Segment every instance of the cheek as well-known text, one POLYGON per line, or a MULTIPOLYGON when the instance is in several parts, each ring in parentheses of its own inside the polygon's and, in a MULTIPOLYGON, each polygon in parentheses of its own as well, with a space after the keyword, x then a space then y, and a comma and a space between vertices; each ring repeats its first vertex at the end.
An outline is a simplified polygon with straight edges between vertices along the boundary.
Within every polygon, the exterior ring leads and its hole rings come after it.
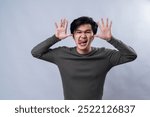
POLYGON ((74 40, 75 39, 78 39, 80 35, 73 35, 74 40))
POLYGON ((78 43, 78 39, 75 37, 73 37, 74 40, 76 44, 78 43))
POLYGON ((88 38, 91 43, 94 39, 94 36, 89 36, 89 38, 88 38))
POLYGON ((74 34, 73 38, 75 42, 77 42, 79 38, 79 36, 75 35, 74 34))

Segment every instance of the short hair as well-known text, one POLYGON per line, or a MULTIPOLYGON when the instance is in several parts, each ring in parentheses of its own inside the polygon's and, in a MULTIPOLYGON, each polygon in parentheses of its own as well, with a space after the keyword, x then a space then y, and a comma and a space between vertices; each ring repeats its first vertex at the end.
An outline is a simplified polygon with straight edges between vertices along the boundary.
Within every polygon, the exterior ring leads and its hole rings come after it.
POLYGON ((89 24, 91 25, 93 33, 96 34, 97 32, 98 25, 97 24, 91 17, 83 16, 81 17, 80 17, 74 20, 73 21, 70 26, 70 30, 72 35, 74 32, 80 25, 89 24))

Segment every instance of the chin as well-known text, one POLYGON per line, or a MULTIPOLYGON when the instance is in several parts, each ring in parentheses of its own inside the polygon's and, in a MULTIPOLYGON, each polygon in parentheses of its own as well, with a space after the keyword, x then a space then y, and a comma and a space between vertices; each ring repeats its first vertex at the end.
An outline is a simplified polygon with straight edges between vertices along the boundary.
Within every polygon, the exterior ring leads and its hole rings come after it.
POLYGON ((88 48, 88 45, 84 46, 78 45, 78 49, 82 50, 85 51, 83 50, 88 50, 89 46, 88 48))

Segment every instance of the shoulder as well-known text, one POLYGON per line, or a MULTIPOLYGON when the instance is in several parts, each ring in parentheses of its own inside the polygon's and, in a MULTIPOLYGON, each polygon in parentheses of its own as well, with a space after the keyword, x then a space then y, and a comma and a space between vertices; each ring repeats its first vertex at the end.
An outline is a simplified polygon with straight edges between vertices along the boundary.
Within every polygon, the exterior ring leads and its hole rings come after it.
POLYGON ((103 47, 99 48, 100 47, 93 47, 93 50, 99 52, 108 52, 113 50, 108 48, 103 47))
POLYGON ((50 51, 57 52, 57 53, 61 52, 61 53, 66 51, 70 51, 74 48, 70 47, 64 46, 60 46, 52 49, 50 49, 50 51))
POLYGON ((60 47, 57 48, 63 51, 73 51, 71 50, 75 47, 73 47, 62 46, 60 47))
POLYGON ((106 55, 107 56, 111 54, 116 51, 116 50, 108 48, 102 47, 101 48, 97 47, 93 47, 93 49, 97 54, 106 55))

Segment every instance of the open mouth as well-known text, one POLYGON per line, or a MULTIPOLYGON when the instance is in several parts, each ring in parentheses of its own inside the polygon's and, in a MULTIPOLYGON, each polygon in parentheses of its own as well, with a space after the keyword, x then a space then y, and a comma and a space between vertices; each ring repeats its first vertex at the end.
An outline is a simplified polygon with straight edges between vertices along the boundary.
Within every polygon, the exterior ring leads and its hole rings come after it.
POLYGON ((86 46, 88 41, 89 40, 79 40, 78 44, 81 46, 86 46))

